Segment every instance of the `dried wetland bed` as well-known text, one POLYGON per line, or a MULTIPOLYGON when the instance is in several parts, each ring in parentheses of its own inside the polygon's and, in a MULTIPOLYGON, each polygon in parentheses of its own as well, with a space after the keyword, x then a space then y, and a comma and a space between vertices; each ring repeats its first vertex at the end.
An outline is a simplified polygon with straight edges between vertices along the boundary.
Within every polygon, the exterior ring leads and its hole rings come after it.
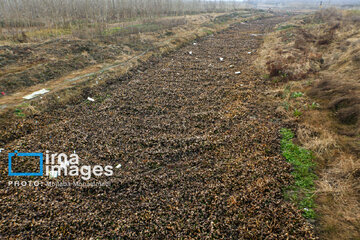
MULTIPOLYGON (((16 133, 16 127, 26 129, 26 124, 36 127, 13 138, 2 138, 5 149, 20 149, 24 152, 28 151, 43 152, 47 150, 70 153, 75 150, 80 156, 82 164, 95 165, 123 165, 111 178, 99 177, 99 181, 110 181, 110 186, 89 188, 73 187, 8 187, 4 153, 1 157, 1 220, 0 236, 10 238, 122 238, 126 239, 155 238, 187 239, 198 238, 253 239, 315 239, 313 228, 294 204, 284 199, 283 190, 293 183, 292 168, 281 155, 279 130, 285 126, 280 116, 276 113, 277 103, 266 100, 265 92, 271 88, 271 84, 260 76, 253 63, 263 38, 261 34, 268 32, 278 23, 287 20, 282 16, 233 24, 226 30, 199 39, 194 43, 161 57, 155 57, 122 77, 110 80, 98 87, 83 89, 77 100, 62 107, 57 107, 35 116, 32 123, 20 118, 16 126, 8 130, 16 133), (89 96, 96 101, 87 101, 89 96)), ((55 181, 63 181, 62 176, 55 181)))

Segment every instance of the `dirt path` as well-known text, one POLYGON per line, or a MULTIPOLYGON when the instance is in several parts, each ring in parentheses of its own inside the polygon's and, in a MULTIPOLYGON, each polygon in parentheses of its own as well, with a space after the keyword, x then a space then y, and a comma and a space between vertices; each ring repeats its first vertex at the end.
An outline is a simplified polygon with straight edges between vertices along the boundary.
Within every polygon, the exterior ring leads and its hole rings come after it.
MULTIPOLYGON (((266 100, 262 93, 269 88, 256 72, 252 64, 255 58, 254 54, 261 43, 262 36, 253 37, 250 33, 261 33, 282 19, 278 18, 255 21, 250 24, 237 24, 227 30, 199 41, 196 45, 190 45, 155 62, 149 67, 129 78, 114 82, 92 102, 86 102, 58 113, 60 122, 40 129, 9 144, 4 148, 44 152, 76 152, 80 157, 81 164, 122 165, 121 169, 115 169, 113 177, 97 177, 97 181, 111 181, 111 186, 90 188, 74 187, 7 187, 5 156, 1 154, 1 181, 5 186, 1 188, 1 218, 0 236, 13 238, 50 237, 69 238, 86 237, 137 239, 142 238, 165 239, 219 238, 226 239, 311 239, 313 235, 312 228, 295 208, 283 199, 282 190, 291 182, 290 167, 279 155, 279 132, 282 122, 274 113, 276 106, 266 100)), ((70 177, 63 177, 55 181, 69 181, 70 177)))
POLYGON ((67 89, 72 87, 76 84, 85 81, 89 80, 90 77, 101 74, 110 70, 115 70, 115 69, 119 72, 123 71, 129 68, 136 63, 133 62, 135 61, 148 52, 149 51, 145 51, 135 56, 130 57, 124 61, 113 64, 101 64, 95 65, 79 70, 73 72, 67 75, 57 79, 48 81, 44 83, 35 85, 19 91, 13 94, 4 96, 5 97, 0 98, 0 113, 7 108, 16 106, 26 102, 25 97, 29 95, 42 89, 51 89, 51 92, 55 92, 63 89, 67 89))

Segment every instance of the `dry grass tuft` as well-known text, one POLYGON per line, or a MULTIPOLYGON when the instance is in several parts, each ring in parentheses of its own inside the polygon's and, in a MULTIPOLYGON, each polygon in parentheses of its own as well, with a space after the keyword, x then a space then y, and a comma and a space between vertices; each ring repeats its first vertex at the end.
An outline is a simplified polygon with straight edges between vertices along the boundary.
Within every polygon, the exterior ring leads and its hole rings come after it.
POLYGON ((359 239, 360 213, 359 193, 360 189, 358 182, 359 178, 354 174, 360 170, 360 161, 353 156, 346 156, 346 154, 341 154, 341 157, 334 163, 332 167, 323 172, 321 177, 317 184, 318 188, 317 192, 318 196, 318 210, 322 215, 321 219, 322 223, 321 229, 322 235, 329 239, 359 239))
POLYGON ((330 119, 322 118, 323 125, 321 125, 321 115, 316 115, 317 121, 309 121, 310 119, 314 120, 314 116, 304 120, 304 123, 298 128, 297 135, 298 139, 304 147, 314 152, 319 162, 322 160, 323 162, 318 170, 319 177, 316 183, 317 188, 316 192, 317 206, 316 210, 319 215, 319 221, 318 230, 320 235, 325 239, 356 239, 360 236, 360 232, 358 228, 360 225, 360 205, 359 198, 360 186, 358 183, 360 176, 360 162, 356 155, 344 151, 341 146, 341 139, 336 133, 329 130, 330 119))
POLYGON ((324 130, 320 132, 315 131, 311 126, 307 126, 306 125, 299 127, 297 133, 298 138, 303 144, 305 148, 310 150, 319 156, 329 151, 330 150, 338 147, 336 141, 336 136, 332 134, 328 131, 324 130))
POLYGON ((356 94, 360 92, 356 85, 349 83, 338 81, 326 79, 320 81, 311 88, 308 92, 309 95, 324 100, 328 102, 327 106, 335 113, 334 115, 340 123, 345 124, 351 125, 355 125, 359 123, 360 109, 360 96, 356 94))

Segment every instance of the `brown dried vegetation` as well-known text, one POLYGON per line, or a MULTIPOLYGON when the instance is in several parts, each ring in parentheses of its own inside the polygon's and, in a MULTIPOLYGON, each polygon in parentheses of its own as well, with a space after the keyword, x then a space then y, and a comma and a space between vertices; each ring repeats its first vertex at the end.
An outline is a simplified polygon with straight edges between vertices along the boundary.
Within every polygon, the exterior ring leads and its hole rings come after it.
MULTIPOLYGON (((155 58, 140 67, 117 79, 109 79, 105 85, 91 89, 83 89, 75 103, 53 109, 38 117, 37 130, 6 142, 6 148, 42 151, 48 149, 59 152, 77 151, 85 163, 107 165, 122 163, 123 168, 110 179, 111 186, 103 188, 55 188, 47 187, 14 189, 10 187, 1 188, 1 236, 20 239, 39 235, 43 238, 57 238, 192 239, 316 239, 311 225, 302 216, 295 206, 283 199, 282 190, 292 182, 291 167, 279 154, 279 130, 283 124, 274 112, 276 105, 266 101, 262 93, 268 89, 268 84, 257 75, 253 63, 256 56, 245 54, 249 51, 257 51, 262 39, 249 35, 254 32, 260 33, 284 19, 275 18, 233 25, 228 30, 198 40, 196 45, 187 46, 162 58, 155 58), (84 99, 91 95, 97 100, 91 103, 84 99), (241 76, 234 74, 234 69, 242 70, 241 76), (218 61, 219 57, 224 57, 224 61, 218 61)), ((5 161, 0 161, 1 180, 5 180, 5 161)))
MULTIPOLYGON (((317 202, 318 221, 317 226, 320 236, 325 239, 360 239, 360 194, 358 174, 360 170, 360 64, 360 31, 359 12, 353 11, 340 11, 333 9, 327 9, 310 15, 296 17, 290 22, 281 24, 276 32, 268 36, 261 51, 260 66, 265 67, 269 75, 274 79, 286 81, 293 86, 290 91, 297 91, 306 92, 308 97, 297 99, 287 98, 289 109, 302 108, 303 112, 301 119, 295 119, 298 124, 297 138, 301 144, 315 153, 318 161, 317 202), (305 108, 313 102, 321 103, 318 110, 305 108)), ((291 113, 285 113, 291 118, 291 113)))

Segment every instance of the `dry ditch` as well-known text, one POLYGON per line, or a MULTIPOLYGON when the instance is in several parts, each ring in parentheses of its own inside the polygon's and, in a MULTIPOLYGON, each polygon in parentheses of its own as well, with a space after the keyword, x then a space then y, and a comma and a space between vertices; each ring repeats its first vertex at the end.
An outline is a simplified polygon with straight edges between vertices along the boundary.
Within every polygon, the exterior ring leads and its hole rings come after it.
MULTIPOLYGON (((292 182, 291 167, 280 155, 279 144, 279 130, 283 124, 275 112, 277 105, 267 102, 262 93, 272 87, 257 74, 253 63, 256 52, 262 41, 262 36, 252 36, 251 33, 263 33, 284 19, 280 17, 255 21, 245 24, 236 24, 224 31, 202 39, 162 58, 152 61, 147 67, 127 77, 111 81, 106 88, 88 93, 96 102, 85 101, 38 117, 41 124, 48 118, 58 118, 57 123, 40 125, 37 130, 7 144, 4 148, 40 152, 50 151, 72 153, 75 149, 84 164, 114 165, 121 163, 123 167, 113 177, 96 179, 111 182, 109 187, 82 188, 30 187, 15 188, 7 186, 5 153, 1 155, 1 199, 0 236, 15 238, 88 238, 93 237, 135 239, 144 238, 161 239, 165 238, 280 239, 314 239, 312 227, 301 215, 295 206, 284 200, 282 190, 292 182)), ((61 177, 53 181, 69 180, 61 177)))

